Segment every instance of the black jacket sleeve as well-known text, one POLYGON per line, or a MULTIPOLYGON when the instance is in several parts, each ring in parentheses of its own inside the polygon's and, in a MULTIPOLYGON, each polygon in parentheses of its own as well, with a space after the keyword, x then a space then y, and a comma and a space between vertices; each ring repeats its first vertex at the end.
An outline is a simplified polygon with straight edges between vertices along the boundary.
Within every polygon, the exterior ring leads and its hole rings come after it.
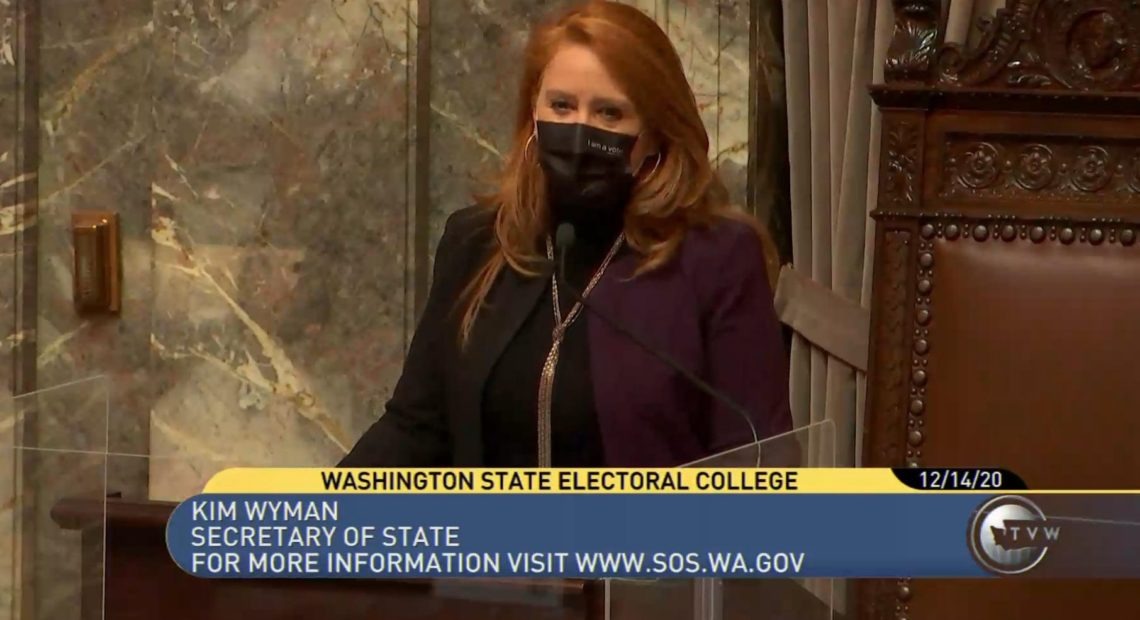
POLYGON ((458 338, 456 323, 452 320, 465 273, 460 245, 464 244, 460 221, 467 219, 469 208, 449 216, 437 250, 429 296, 409 349, 402 373, 382 416, 364 433, 338 466, 343 467, 431 467, 448 465, 451 459, 451 440, 445 412, 443 360, 447 357, 446 350, 458 338))

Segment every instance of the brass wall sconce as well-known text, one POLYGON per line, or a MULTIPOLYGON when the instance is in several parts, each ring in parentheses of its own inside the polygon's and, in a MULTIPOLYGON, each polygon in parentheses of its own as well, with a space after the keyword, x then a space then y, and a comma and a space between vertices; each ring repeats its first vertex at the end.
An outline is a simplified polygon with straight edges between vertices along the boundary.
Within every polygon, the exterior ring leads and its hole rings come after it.
POLYGON ((110 211, 77 211, 72 214, 72 232, 74 255, 73 297, 76 311, 81 315, 118 314, 121 304, 121 262, 119 224, 118 214, 110 211))

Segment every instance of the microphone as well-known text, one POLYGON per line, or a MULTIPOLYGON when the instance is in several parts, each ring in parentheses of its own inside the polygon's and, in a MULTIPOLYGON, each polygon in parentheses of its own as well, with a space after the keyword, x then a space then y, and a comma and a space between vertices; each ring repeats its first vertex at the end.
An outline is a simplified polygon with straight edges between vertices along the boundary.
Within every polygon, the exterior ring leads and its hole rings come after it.
MULTIPOLYGON (((664 352, 652 346, 614 319, 588 302, 574 286, 566 279, 566 254, 576 241, 576 234, 573 224, 563 222, 556 228, 555 243, 558 253, 558 267, 561 284, 583 308, 599 318, 613 329, 670 368, 680 374, 691 384, 705 394, 730 409, 742 418, 747 425, 752 435, 754 444, 759 442, 759 435, 748 411, 729 397, 695 375, 664 352)), ((759 467, 760 455, 758 449, 757 460, 757 467, 759 467)))

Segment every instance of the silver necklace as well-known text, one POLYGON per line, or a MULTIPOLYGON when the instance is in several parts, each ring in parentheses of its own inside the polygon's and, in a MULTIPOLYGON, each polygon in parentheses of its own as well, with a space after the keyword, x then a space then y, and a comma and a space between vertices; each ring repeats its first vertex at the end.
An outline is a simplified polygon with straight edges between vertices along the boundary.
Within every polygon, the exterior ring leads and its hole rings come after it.
MULTIPOLYGON (((542 370, 538 393, 538 452, 538 467, 551 467, 552 438, 551 433, 551 414, 554 377, 559 358, 561 344, 568 328, 577 319, 581 312, 581 301, 576 302, 563 320, 560 305, 556 274, 551 274, 551 284, 554 318, 554 326, 552 334, 552 344, 542 370)), ((597 284, 624 241, 624 234, 620 234, 581 294, 585 299, 597 284)), ((548 235, 546 240, 547 260, 554 261, 554 249, 552 241, 548 235)))

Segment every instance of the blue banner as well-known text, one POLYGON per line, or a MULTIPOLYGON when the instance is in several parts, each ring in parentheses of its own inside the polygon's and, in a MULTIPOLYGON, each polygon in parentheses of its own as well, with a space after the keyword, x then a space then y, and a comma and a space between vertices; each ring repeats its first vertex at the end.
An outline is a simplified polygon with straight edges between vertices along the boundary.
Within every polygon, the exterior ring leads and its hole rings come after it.
POLYGON ((1005 495, 916 493, 887 494, 414 494, 220 494, 196 496, 177 506, 168 524, 167 545, 176 563, 192 575, 215 578, 606 577, 638 578, 971 577, 1018 575, 1057 577, 1140 577, 1140 495, 1005 495))
POLYGON ((167 539, 171 555, 185 571, 200 577, 356 578, 367 577, 571 577, 684 578, 707 577, 752 578, 925 576, 930 577, 979 577, 989 574, 972 556, 966 539, 971 516, 985 497, 974 495, 761 495, 540 494, 243 495, 199 495, 179 505, 168 524, 167 539))

